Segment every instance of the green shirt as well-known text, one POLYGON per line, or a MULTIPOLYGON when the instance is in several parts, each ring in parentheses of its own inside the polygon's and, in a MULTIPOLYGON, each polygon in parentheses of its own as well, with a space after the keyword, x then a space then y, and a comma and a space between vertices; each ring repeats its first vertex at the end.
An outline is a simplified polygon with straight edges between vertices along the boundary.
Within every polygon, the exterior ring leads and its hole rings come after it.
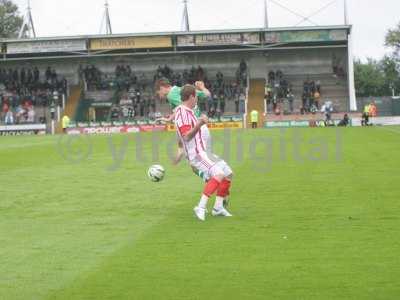
MULTIPOLYGON (((177 86, 173 86, 167 96, 168 101, 172 110, 174 110, 179 106, 182 104, 181 95, 181 90, 182 88, 177 86)), ((196 91, 198 97, 201 98, 207 98, 206 94, 202 91, 196 91)), ((196 117, 200 117, 201 113, 197 105, 194 109, 194 110, 196 117)))

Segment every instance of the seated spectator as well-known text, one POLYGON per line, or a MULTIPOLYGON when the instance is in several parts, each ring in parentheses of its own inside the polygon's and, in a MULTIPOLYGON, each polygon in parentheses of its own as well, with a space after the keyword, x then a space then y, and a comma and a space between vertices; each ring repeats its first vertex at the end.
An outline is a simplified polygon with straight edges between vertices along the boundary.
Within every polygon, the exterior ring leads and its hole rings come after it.
POLYGON ((30 106, 27 113, 27 122, 30 123, 35 123, 35 112, 32 106, 30 106))
POLYGON ((346 127, 348 126, 350 122, 350 118, 349 118, 348 114, 345 114, 343 119, 339 122, 338 126, 341 127, 346 127))
POLYGON ((14 123, 14 118, 13 114, 11 110, 8 110, 5 116, 5 124, 8 125, 13 125, 14 123))

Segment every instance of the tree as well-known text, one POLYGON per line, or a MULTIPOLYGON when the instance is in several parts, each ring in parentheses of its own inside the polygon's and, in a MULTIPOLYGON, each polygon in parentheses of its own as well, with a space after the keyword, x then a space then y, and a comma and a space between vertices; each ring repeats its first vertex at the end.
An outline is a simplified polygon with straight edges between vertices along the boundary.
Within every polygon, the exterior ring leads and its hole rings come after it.
POLYGON ((396 59, 392 56, 386 56, 380 60, 376 60, 369 58, 365 64, 359 60, 355 60, 355 82, 357 95, 362 97, 377 96, 385 96, 392 95, 392 88, 396 91, 400 91, 400 75, 396 59))
POLYGON ((23 17, 21 17, 16 4, 9 0, 0 0, 0 38, 16 38, 23 23, 23 17))
POLYGON ((379 62, 375 60, 369 58, 366 64, 357 59, 355 62, 355 84, 358 97, 359 96, 365 97, 368 96, 382 96, 386 93, 384 91, 385 81, 385 77, 383 72, 381 71, 379 62))
POLYGON ((394 53, 398 58, 400 54, 400 23, 396 28, 392 29, 389 30, 386 36, 385 43, 386 46, 392 48, 394 51, 394 53))
POLYGON ((386 56, 382 59, 381 64, 381 68, 385 76, 385 81, 388 89, 391 90, 393 89, 398 92, 400 89, 400 80, 399 65, 395 57, 391 56, 386 56))

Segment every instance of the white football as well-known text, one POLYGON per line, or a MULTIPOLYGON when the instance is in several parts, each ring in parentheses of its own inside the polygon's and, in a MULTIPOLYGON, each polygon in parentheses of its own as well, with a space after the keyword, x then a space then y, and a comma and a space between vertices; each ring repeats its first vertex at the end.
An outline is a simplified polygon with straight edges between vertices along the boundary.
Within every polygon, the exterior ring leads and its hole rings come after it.
POLYGON ((148 173, 147 173, 150 180, 154 182, 159 182, 163 180, 165 173, 165 169, 160 165, 153 165, 148 169, 148 173))

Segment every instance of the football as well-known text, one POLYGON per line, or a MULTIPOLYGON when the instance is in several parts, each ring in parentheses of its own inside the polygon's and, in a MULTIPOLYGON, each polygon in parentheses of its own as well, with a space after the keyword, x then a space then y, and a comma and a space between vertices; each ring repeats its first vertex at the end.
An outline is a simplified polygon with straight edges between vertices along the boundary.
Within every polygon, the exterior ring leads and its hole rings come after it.
POLYGON ((165 169, 160 165, 152 165, 148 170, 148 176, 151 181, 155 182, 159 182, 163 180, 165 173, 165 169))

